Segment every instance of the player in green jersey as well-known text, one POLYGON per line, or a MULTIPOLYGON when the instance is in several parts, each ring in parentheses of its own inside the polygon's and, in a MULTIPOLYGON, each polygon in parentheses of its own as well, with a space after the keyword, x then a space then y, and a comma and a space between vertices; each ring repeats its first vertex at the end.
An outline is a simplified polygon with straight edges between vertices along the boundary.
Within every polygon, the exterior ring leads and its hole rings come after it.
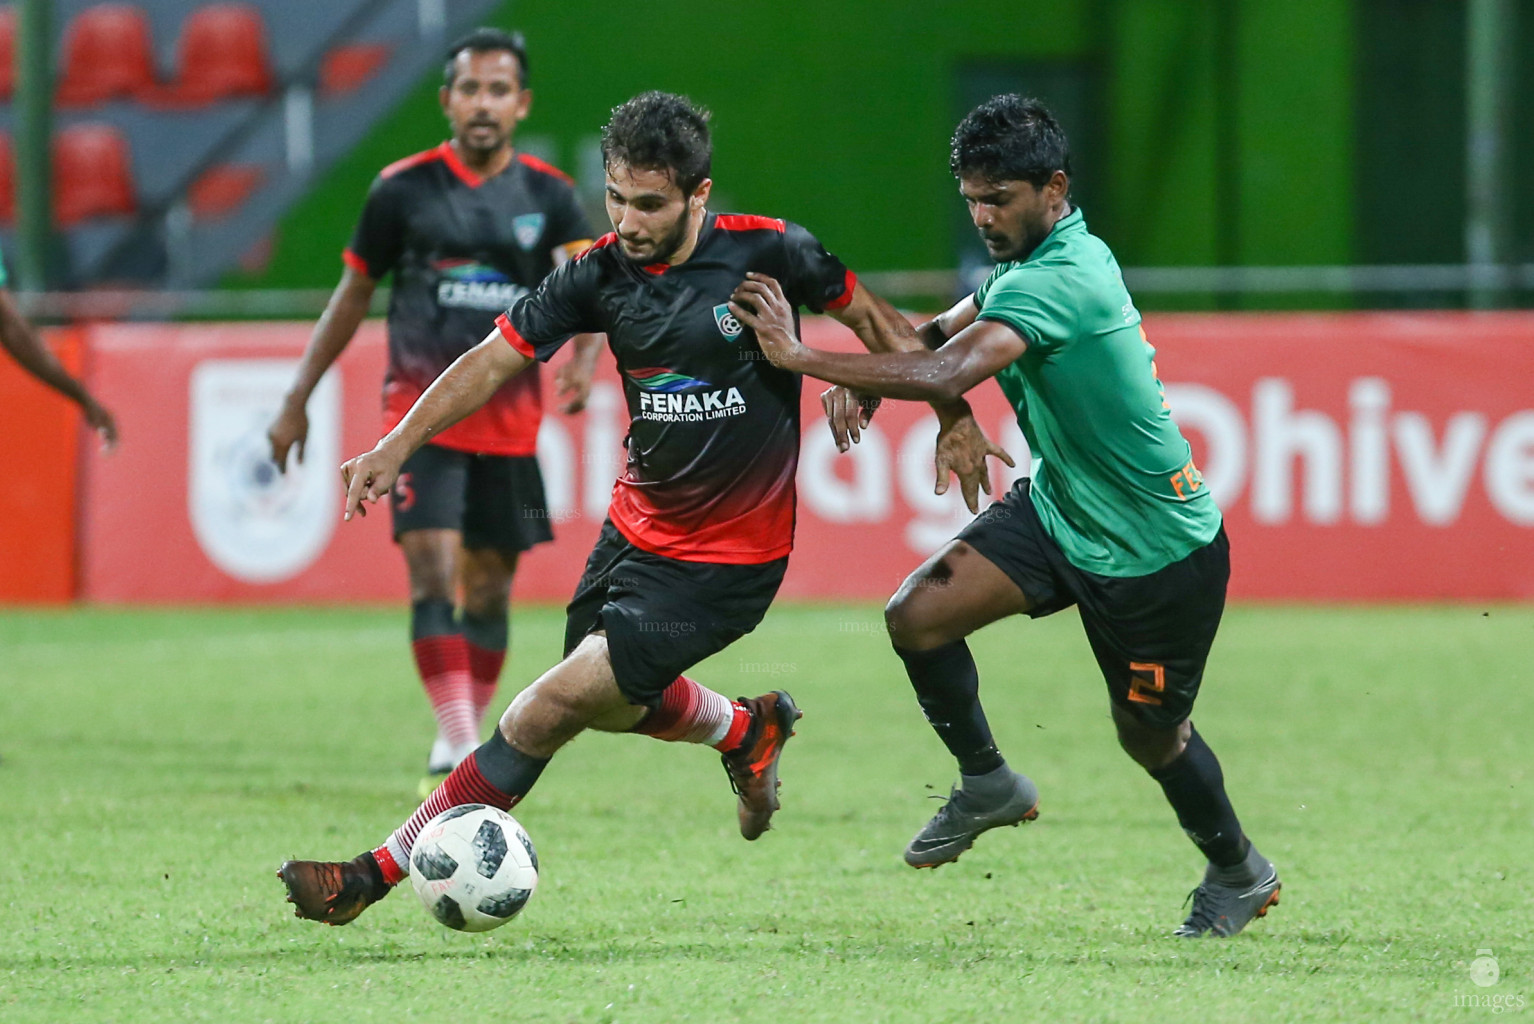
POLYGON ((1008 767, 995 745, 978 696, 978 674, 964 637, 993 621, 1020 613, 1039 618, 1075 604, 1108 687, 1112 716, 1122 748, 1160 784, 1182 827, 1208 862, 1179 936, 1232 936, 1279 900, 1277 871, 1247 839, 1226 796, 1220 764, 1189 718, 1224 605, 1230 551, 1218 511, 1168 410, 1139 318, 1112 254, 1070 202, 1068 142, 1053 116, 1037 101, 998 96, 970 112, 954 133, 950 166, 996 268, 978 291, 918 330, 927 349, 879 355, 824 353, 801 344, 777 282, 753 274, 737 291, 732 308, 775 364, 840 385, 824 398, 840 443, 856 439, 872 396, 948 402, 994 376, 1012 405, 1033 457, 1031 473, 910 576, 885 609, 890 634, 928 720, 958 762, 962 780, 943 809, 911 840, 904 859, 917 868, 955 861, 984 830, 1036 818, 1038 795, 1032 780, 1008 767))

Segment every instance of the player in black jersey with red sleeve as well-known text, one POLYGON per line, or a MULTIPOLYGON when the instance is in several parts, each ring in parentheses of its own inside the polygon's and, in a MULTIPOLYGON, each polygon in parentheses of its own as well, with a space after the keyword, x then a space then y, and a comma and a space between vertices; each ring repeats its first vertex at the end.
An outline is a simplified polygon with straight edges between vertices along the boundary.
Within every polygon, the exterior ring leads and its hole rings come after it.
MULTIPOLYGON (((761 836, 778 806, 776 768, 800 712, 785 691, 731 701, 681 673, 756 628, 784 576, 794 525, 800 378, 765 361, 752 333, 729 313, 730 296, 750 272, 774 275, 795 305, 832 314, 876 351, 909 350, 921 345, 905 318, 871 294, 803 228, 777 219, 708 212, 710 147, 706 116, 681 97, 648 92, 617 108, 603 133, 607 207, 615 231, 554 272, 497 320, 497 330, 444 374, 374 450, 343 465, 348 517, 387 493, 409 454, 484 402, 505 380, 548 358, 580 332, 605 332, 622 374, 631 418, 626 469, 615 485, 609 515, 567 612, 565 658, 516 696, 494 732, 384 844, 347 862, 289 861, 279 871, 299 917, 345 925, 407 875, 412 846, 426 821, 450 807, 473 802, 509 809, 526 795, 556 750, 585 729, 639 732, 665 740, 708 744, 720 751, 737 800, 739 828, 748 841, 761 836)), ((956 471, 968 492, 985 476, 984 455, 996 453, 961 402, 940 407, 939 467, 956 471)))
MULTIPOLYGON (((388 319, 388 368, 384 386, 385 431, 394 427, 436 377, 492 329, 495 316, 537 286, 555 265, 588 247, 592 234, 567 176, 512 146, 516 126, 530 109, 526 50, 521 36, 483 28, 453 44, 440 97, 453 132, 450 141, 387 166, 374 182, 344 260, 343 278, 314 334, 284 407, 270 429, 274 462, 283 467, 291 446, 302 459, 308 395, 355 333, 378 281, 393 274, 388 319)), ((552 538, 535 450, 542 413, 539 374, 530 372, 507 382, 480 409, 415 453, 402 469, 392 497, 394 536, 405 557, 411 583, 413 656, 438 723, 422 796, 479 743, 481 716, 493 698, 507 646, 510 585, 520 552, 552 538)), ((583 338, 558 383, 571 396, 563 411, 579 411, 601 339, 583 338)))

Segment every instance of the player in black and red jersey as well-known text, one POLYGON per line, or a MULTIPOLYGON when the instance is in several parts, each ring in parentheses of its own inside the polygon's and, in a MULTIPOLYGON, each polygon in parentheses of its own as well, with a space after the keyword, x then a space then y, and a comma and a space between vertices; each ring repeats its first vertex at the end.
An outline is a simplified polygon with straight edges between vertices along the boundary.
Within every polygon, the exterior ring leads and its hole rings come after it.
MULTIPOLYGON (((739 826, 746 840, 759 838, 777 807, 777 762, 800 712, 784 691, 732 702, 681 674, 756 627, 777 591, 793 541, 801 379, 764 361, 753 334, 731 315, 726 303, 750 271, 775 275, 794 305, 831 313, 876 351, 907 350, 921 345, 907 321, 868 291, 805 229, 773 218, 709 213, 710 147, 706 115, 678 96, 648 92, 617 108, 603 133, 607 207, 614 230, 498 318, 496 331, 443 375, 374 450, 343 465, 348 517, 386 494, 409 453, 485 401, 504 380, 553 355, 573 334, 605 332, 622 374, 631 419, 626 470, 615 486, 608 517, 568 611, 565 658, 519 694, 500 719, 499 727, 383 845, 348 862, 289 861, 279 870, 299 917, 344 925, 408 874, 410 849, 425 822, 448 807, 474 802, 509 808, 527 794, 556 750, 585 729, 640 732, 666 740, 709 744, 719 750, 738 799, 739 826)), ((939 465, 945 480, 951 467, 971 493, 985 475, 984 455, 994 452, 961 402, 940 407, 939 465)))
MULTIPOLYGON (((589 246, 592 235, 567 175, 512 147, 515 129, 531 108, 526 49, 520 34, 482 28, 453 44, 440 97, 453 139, 384 168, 373 184, 344 260, 343 277, 314 332, 292 389, 269 432, 273 460, 283 468, 290 448, 302 459, 309 393, 349 342, 366 312, 377 281, 393 273, 388 323, 389 364, 384 386, 385 430, 393 427, 437 376, 492 329, 496 315, 532 290, 558 264, 589 246)), ((528 372, 497 390, 479 410, 423 447, 403 466, 392 496, 394 536, 405 557, 411 584, 413 656, 438 723, 422 796, 479 743, 481 715, 491 702, 506 653, 510 586, 520 552, 552 538, 535 450, 542 410, 539 374, 528 372), (461 618, 455 604, 462 588, 461 618)), ((583 338, 558 378, 566 412, 577 412, 584 401, 601 339, 583 338)))

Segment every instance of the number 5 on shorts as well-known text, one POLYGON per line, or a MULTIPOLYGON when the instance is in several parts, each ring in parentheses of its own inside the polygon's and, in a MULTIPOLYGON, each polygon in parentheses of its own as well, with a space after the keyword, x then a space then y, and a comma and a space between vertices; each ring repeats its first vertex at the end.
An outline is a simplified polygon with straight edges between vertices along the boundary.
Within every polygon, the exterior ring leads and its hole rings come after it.
POLYGON ((1165 687, 1165 669, 1162 664, 1154 663, 1131 662, 1129 666, 1131 675, 1127 699, 1132 702, 1158 706, 1162 704, 1161 696, 1165 687))

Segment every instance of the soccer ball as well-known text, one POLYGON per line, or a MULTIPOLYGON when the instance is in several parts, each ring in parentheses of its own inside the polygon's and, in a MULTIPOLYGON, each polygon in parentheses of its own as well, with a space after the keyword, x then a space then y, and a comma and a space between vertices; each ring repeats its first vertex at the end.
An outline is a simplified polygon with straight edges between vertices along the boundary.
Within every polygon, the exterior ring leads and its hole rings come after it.
POLYGON ((410 858, 412 884, 426 909, 439 923, 459 931, 482 932, 501 926, 522 911, 537 886, 538 859, 532 842, 518 822, 506 812, 481 804, 466 804, 450 808, 430 820, 419 835, 410 858))

